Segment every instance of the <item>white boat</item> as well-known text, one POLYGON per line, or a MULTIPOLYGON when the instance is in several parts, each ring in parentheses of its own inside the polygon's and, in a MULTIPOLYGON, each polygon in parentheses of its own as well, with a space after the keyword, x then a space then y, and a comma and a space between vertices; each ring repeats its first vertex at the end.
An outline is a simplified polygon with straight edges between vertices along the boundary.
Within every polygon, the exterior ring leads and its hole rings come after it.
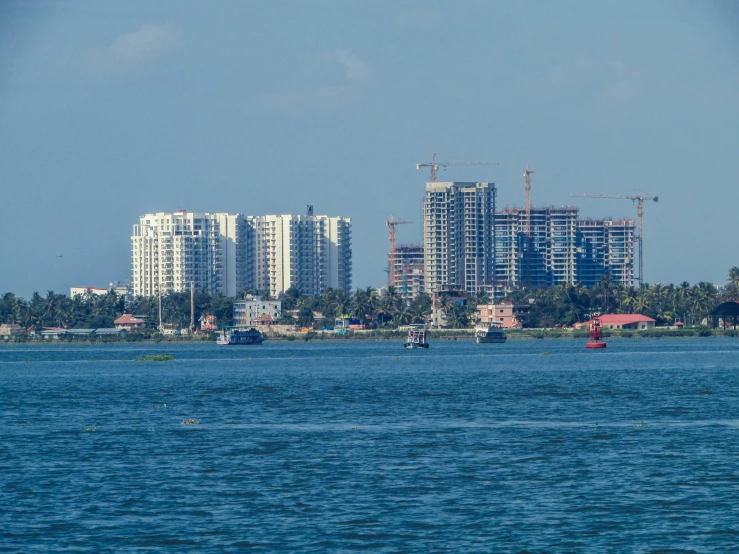
POLYGON ((415 324, 410 326, 408 336, 404 344, 404 348, 429 348, 429 344, 426 340, 425 324, 415 324))
POLYGON ((501 323, 495 322, 482 324, 475 326, 475 339, 478 344, 485 343, 502 343, 506 342, 507 338, 501 323))
POLYGON ((261 344, 263 340, 262 334, 257 330, 253 328, 247 330, 245 329, 230 329, 226 328, 221 330, 216 341, 218 345, 254 345, 261 344))

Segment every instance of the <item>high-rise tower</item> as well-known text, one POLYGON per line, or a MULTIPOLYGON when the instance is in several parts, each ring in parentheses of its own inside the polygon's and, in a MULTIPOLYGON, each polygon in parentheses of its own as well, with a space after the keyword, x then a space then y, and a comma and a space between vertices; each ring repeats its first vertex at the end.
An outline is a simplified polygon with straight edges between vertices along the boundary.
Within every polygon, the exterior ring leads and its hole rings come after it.
POLYGON ((246 217, 240 214, 214 213, 195 213, 182 210, 176 212, 160 212, 143 215, 133 227, 132 242, 132 270, 134 295, 153 296, 170 292, 187 292, 192 283, 195 289, 232 296, 250 285, 249 279, 251 260, 249 255, 252 233, 246 217))
POLYGON ((426 291, 433 294, 448 290, 462 291, 475 294, 493 284, 494 274, 494 255, 495 233, 494 222, 496 191, 495 183, 455 182, 431 182, 426 185, 424 205, 424 232, 425 284, 426 291))

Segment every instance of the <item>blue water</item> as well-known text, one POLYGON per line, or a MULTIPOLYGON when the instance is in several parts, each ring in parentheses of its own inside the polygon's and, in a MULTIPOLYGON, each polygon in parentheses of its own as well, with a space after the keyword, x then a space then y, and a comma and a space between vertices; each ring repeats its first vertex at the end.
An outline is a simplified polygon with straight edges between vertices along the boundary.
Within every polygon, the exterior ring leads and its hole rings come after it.
POLYGON ((611 340, 606 351, 586 351, 581 341, 510 341, 504 345, 479 345, 462 341, 434 342, 428 351, 404 351, 399 342, 269 342, 257 347, 220 347, 209 345, 0 347, 0 552, 150 552, 323 551, 650 552, 730 552, 739 550, 739 341, 731 339, 611 340), (134 357, 155 353, 171 354, 173 362, 135 362, 134 357), (186 418, 195 418, 200 425, 181 425, 186 418))

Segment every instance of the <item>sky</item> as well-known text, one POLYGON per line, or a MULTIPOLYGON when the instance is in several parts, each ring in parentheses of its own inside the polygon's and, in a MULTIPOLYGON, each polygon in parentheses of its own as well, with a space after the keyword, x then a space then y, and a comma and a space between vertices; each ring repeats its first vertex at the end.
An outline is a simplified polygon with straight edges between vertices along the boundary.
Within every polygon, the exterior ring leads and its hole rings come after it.
POLYGON ((388 237, 385 222, 391 214, 416 223, 397 228, 399 243, 420 243, 421 201, 429 172, 415 169, 435 152, 439 161, 499 161, 496 166, 452 167, 439 172, 438 180, 496 182, 499 208, 525 203, 523 168, 532 166, 532 204, 580 207, 581 217, 637 217, 631 201, 572 198, 571 193, 632 195, 640 191, 660 198, 644 206, 645 281, 654 283, 725 282, 728 268, 739 265, 736 229, 738 198, 735 162, 739 148, 739 3, 728 1, 382 1, 112 1, 4 0, 0 5, 0 294, 67 293, 70 286, 107 286, 110 281, 131 279, 130 235, 139 216, 154 211, 223 211, 252 215, 302 213, 312 203, 316 213, 353 219, 354 287, 384 285, 388 237))

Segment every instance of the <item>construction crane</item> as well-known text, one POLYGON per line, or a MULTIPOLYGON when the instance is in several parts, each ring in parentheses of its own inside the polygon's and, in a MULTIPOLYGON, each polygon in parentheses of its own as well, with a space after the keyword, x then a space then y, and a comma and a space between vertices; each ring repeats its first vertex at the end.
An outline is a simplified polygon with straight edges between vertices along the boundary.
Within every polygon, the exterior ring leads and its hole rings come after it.
POLYGON ((533 169, 529 168, 527 164, 523 174, 525 183, 526 203, 526 218, 525 222, 526 244, 524 254, 525 252, 524 277, 523 281, 527 287, 530 286, 530 277, 529 264, 532 253, 531 251, 531 202, 530 198, 531 182, 531 174, 537 172, 533 169))
POLYGON ((396 246, 396 226, 408 224, 412 224, 413 220, 397 220, 394 215, 391 214, 390 219, 385 222, 387 227, 389 228, 389 232, 390 250, 388 262, 388 277, 390 286, 394 286, 396 281, 395 268, 396 246))
POLYGON ((436 182, 437 171, 439 167, 445 168, 449 166, 468 166, 491 165, 499 165, 499 162, 495 161, 469 162, 471 161, 457 162, 436 162, 435 153, 432 156, 431 162, 421 163, 416 164, 417 171, 423 167, 430 167, 430 182, 436 182))
POLYGON ((531 180, 530 175, 537 172, 533 169, 530 169, 527 164, 523 174, 525 181, 526 205, 526 233, 528 238, 530 238, 531 234, 530 224, 531 214, 530 189, 531 191, 531 180))
POLYGON ((637 203, 638 229, 638 234, 637 239, 639 247, 638 259, 639 267, 639 272, 638 281, 641 286, 643 283, 643 209, 644 200, 658 202, 658 197, 643 196, 640 190, 637 195, 633 196, 623 195, 608 195, 598 194, 594 195, 586 194, 572 194, 569 196, 576 197, 598 198, 611 199, 619 199, 630 200, 637 203))

